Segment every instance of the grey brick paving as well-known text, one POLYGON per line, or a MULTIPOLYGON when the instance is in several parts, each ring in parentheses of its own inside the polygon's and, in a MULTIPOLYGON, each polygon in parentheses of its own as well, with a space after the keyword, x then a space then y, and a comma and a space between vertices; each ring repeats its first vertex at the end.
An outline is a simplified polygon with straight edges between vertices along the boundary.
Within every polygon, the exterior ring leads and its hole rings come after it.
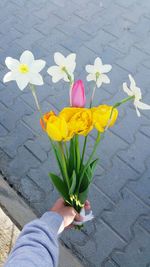
MULTIPOLYGON (((96 56, 102 57, 104 63, 111 63, 113 68, 110 74, 111 84, 101 87, 96 93, 95 104, 104 103, 113 103, 125 96, 122 90, 122 82, 127 80, 128 73, 133 74, 139 86, 142 90, 144 101, 150 104, 150 2, 146 0, 107 0, 103 1, 97 0, 33 0, 29 1, 5 0, 0 2, 0 119, 0 171, 6 178, 8 182, 27 202, 39 215, 49 208, 58 196, 48 177, 48 172, 52 170, 58 172, 48 139, 41 130, 39 123, 39 117, 30 91, 26 88, 22 93, 17 87, 15 83, 3 84, 2 79, 7 70, 4 63, 5 57, 11 56, 17 59, 23 50, 30 48, 37 58, 44 58, 47 62, 47 67, 53 64, 53 52, 59 51, 66 55, 71 52, 77 52, 77 65, 76 74, 85 81, 88 99, 91 93, 90 87, 85 80, 84 66, 93 62, 96 56)), ((150 144, 150 112, 144 111, 141 118, 137 118, 132 104, 128 104, 120 110, 119 119, 115 127, 108 131, 98 151, 100 159, 90 191, 89 196, 95 216, 94 220, 86 225, 81 232, 67 230, 61 237, 62 242, 80 259, 85 266, 94 267, 150 267, 150 144)), ((52 84, 50 77, 43 71, 45 86, 37 88, 37 94, 44 112, 54 108, 56 112, 68 104, 68 89, 65 83, 52 84)), ((94 131, 89 138, 87 154, 91 151, 95 136, 94 131)))

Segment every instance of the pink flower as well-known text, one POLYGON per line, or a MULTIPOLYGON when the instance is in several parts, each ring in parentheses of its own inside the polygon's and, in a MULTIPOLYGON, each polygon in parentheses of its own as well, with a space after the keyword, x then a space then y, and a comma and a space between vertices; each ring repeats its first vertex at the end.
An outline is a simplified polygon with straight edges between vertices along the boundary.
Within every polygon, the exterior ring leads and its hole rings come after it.
POLYGON ((77 80, 73 85, 72 90, 71 88, 70 103, 71 101, 70 105, 73 107, 84 107, 86 102, 85 90, 84 85, 82 80, 77 80))

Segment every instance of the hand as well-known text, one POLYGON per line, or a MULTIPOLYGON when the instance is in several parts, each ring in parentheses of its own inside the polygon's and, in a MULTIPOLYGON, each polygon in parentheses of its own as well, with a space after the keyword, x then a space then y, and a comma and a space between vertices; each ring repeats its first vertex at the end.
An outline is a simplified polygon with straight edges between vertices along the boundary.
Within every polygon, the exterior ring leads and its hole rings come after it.
MULTIPOLYGON (((64 225, 65 229, 66 227, 68 228, 72 227, 72 223, 74 220, 78 221, 82 221, 82 216, 78 213, 77 212, 73 207, 67 206, 65 204, 64 200, 61 198, 57 200, 53 206, 51 210, 51 211, 56 212, 61 215, 64 219, 64 225)), ((91 208, 90 206, 90 202, 87 200, 85 203, 85 208, 86 210, 91 208)))

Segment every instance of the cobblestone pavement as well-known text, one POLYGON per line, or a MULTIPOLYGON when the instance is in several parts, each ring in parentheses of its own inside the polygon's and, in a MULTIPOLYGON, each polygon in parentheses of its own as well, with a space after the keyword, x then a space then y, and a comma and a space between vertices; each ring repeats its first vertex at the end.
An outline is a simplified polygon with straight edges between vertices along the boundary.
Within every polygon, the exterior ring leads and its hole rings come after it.
MULTIPOLYGON (((85 78, 84 65, 93 62, 96 56, 102 57, 104 63, 111 63, 113 68, 110 74, 111 84, 97 90, 95 104, 102 103, 107 103, 111 104, 125 96, 122 90, 122 83, 128 79, 128 73, 132 73, 138 84, 142 88, 144 101, 150 104, 150 1, 144 0, 107 0, 103 1, 95 0, 29 0, 2 0, 0 4, 0 76, 1 80, 7 70, 4 63, 5 57, 10 55, 17 59, 21 52, 26 49, 32 50, 36 57, 45 59, 50 67, 53 63, 53 53, 58 50, 66 55, 73 51, 77 53, 77 65, 76 77, 85 78)), ((120 111, 120 117, 115 127, 107 132, 107 136, 102 142, 99 150, 100 164, 97 169, 93 184, 90 191, 90 198, 95 216, 95 221, 88 223, 82 232, 67 231, 61 238, 65 244, 82 262, 86 267, 150 267, 150 261, 150 131, 150 111, 142 112, 142 117, 138 119, 132 104, 126 104, 120 111)), ((39 123, 39 118, 29 89, 22 92, 18 89, 15 83, 4 85, 0 82, 0 166, 1 172, 7 179, 10 185, 20 194, 39 215, 51 206, 57 195, 48 178, 48 171, 57 170, 53 156, 51 152, 47 138, 41 130, 39 123)), ((60 84, 53 85, 45 70, 43 74, 46 83, 44 87, 38 87, 37 92, 43 111, 47 111, 52 107, 59 111, 63 106, 68 104, 68 91, 67 84, 60 84)), ((94 140, 94 135, 90 135, 87 153, 89 153, 94 140)))

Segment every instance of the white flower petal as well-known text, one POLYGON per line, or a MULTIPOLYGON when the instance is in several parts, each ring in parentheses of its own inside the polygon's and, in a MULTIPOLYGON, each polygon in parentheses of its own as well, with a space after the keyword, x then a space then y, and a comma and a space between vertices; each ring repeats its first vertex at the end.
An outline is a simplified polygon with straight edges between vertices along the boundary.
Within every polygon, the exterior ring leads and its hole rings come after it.
POLYGON ((31 52, 27 50, 23 52, 20 58, 21 65, 22 64, 27 64, 29 66, 33 63, 34 59, 34 57, 32 53, 33 52, 31 52))
POLYGON ((127 83, 124 82, 123 84, 123 88, 124 92, 128 94, 129 96, 133 96, 133 92, 128 88, 127 83))
POLYGON ((103 83, 109 84, 110 82, 110 81, 109 77, 105 74, 102 74, 100 75, 103 83))
POLYGON ((18 67, 20 63, 19 61, 11 57, 6 57, 5 63, 8 69, 12 70, 16 70, 18 67))
POLYGON ((101 68, 101 72, 104 73, 108 73, 112 68, 112 66, 108 64, 104 64, 106 65, 102 65, 101 68))
POLYGON ((48 71, 48 74, 52 76, 52 82, 55 83, 64 78, 64 73, 59 70, 61 69, 57 66, 53 66, 49 68, 48 67, 47 73, 48 71))
POLYGON ((95 67, 99 69, 99 67, 100 69, 102 65, 102 61, 101 58, 97 57, 94 62, 95 67))
POLYGON ((131 89, 133 93, 134 96, 135 94, 135 100, 139 101, 142 97, 141 90, 139 87, 132 87, 131 89))
POLYGON ((41 71, 45 66, 46 62, 43 60, 36 60, 34 61, 33 62, 31 66, 30 65, 31 72, 35 72, 33 73, 37 72, 36 73, 41 71))
POLYGON ((95 72, 95 68, 94 65, 86 65, 85 68, 88 73, 94 73, 95 72))
POLYGON ((102 84, 102 79, 103 78, 99 77, 96 82, 98 89, 102 84))
POLYGON ((18 86, 21 91, 24 89, 26 89, 24 88, 28 85, 29 81, 29 76, 27 75, 26 74, 23 78, 22 75, 18 75, 16 78, 16 82, 18 86))
POLYGON ((137 107, 143 110, 149 110, 150 109, 150 105, 144 103, 140 101, 136 101, 138 102, 135 101, 135 103, 137 107))
POLYGON ((90 73, 91 74, 88 74, 86 78, 88 80, 86 81, 90 81, 94 80, 95 81, 96 80, 96 76, 90 73))
POLYGON ((30 83, 36 85, 43 85, 44 84, 42 76, 38 73, 34 74, 32 74, 30 79, 30 83))
POLYGON ((60 66, 64 64, 65 58, 60 52, 56 52, 55 54, 54 52, 54 60, 57 65, 60 66))
POLYGON ((68 55, 65 60, 65 66, 67 70, 69 73, 70 74, 74 72, 76 65, 75 58, 76 60, 76 54, 72 53, 68 55))
POLYGON ((127 75, 129 76, 130 83, 130 87, 132 91, 132 88, 135 88, 136 86, 135 80, 134 79, 131 74, 127 75))
POLYGON ((57 66, 52 66, 50 67, 49 67, 47 71, 49 75, 53 76, 59 72, 60 72, 60 68, 57 66))
POLYGON ((10 81, 15 80, 13 75, 11 71, 7 73, 6 73, 3 79, 4 84, 5 83, 10 81))
POLYGON ((140 117, 141 115, 139 111, 137 106, 135 105, 137 116, 140 117))

